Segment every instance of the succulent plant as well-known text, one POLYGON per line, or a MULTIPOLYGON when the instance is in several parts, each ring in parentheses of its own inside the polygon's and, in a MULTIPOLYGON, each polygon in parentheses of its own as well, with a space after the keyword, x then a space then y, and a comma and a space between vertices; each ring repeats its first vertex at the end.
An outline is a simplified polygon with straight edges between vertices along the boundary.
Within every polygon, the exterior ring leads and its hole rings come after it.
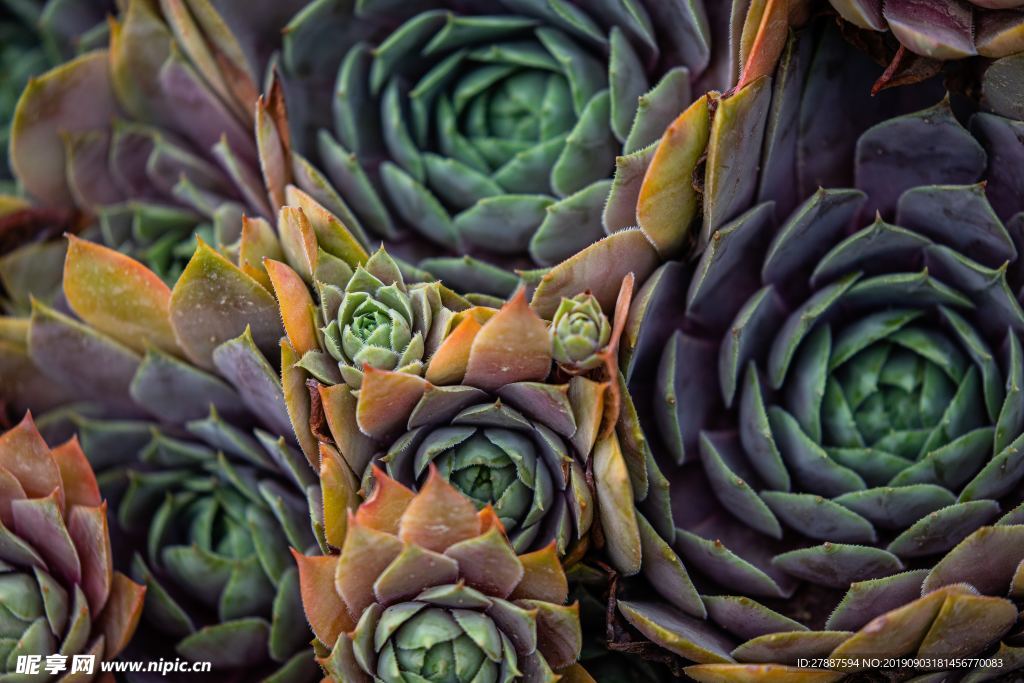
MULTIPOLYGON (((72 423, 90 456, 107 466, 101 474, 103 486, 120 492, 115 516, 126 547, 135 550, 129 555, 132 576, 148 587, 144 624, 134 650, 151 658, 157 652, 211 663, 218 676, 240 680, 315 681, 316 667, 308 646, 311 637, 304 625, 296 570, 288 561, 288 547, 315 548, 304 491, 316 478, 302 456, 284 441, 258 428, 251 431, 230 424, 214 410, 207 418, 187 421, 182 436, 147 420, 114 420, 72 415, 72 423)), ((134 381, 140 388, 155 381, 141 370, 134 381)), ((202 394, 192 397, 195 406, 202 406, 202 394)))
POLYGON ((16 364, 19 351, 35 373, 19 386, 3 386, 3 397, 17 406, 45 399, 60 406, 46 415, 49 429, 66 429, 69 421, 110 491, 116 493, 121 559, 149 589, 143 616, 144 632, 135 646, 148 657, 157 652, 211 663, 225 680, 307 681, 317 677, 303 622, 296 573, 287 563, 287 547, 316 548, 305 489, 315 485, 315 473, 294 445, 278 365, 281 330, 272 294, 210 247, 201 245, 172 290, 142 264, 108 248, 71 237, 64 272, 64 297, 75 318, 37 301, 24 329, 8 318, 12 333, 22 331, 21 346, 1 347, 0 362, 16 364), (39 392, 50 385, 64 389, 63 403, 39 392))
POLYGON ((254 6, 214 0, 191 0, 172 4, 130 0, 112 22, 108 46, 86 52, 32 80, 22 94, 12 120, 11 163, 20 185, 41 209, 76 209, 96 218, 90 237, 141 259, 167 282, 175 281, 195 247, 194 233, 217 246, 234 244, 242 232, 242 215, 272 219, 283 200, 283 187, 297 174, 308 187, 325 185, 306 175, 302 161, 289 156, 287 131, 281 127, 284 104, 272 76, 267 78, 266 98, 259 97, 267 66, 284 19, 303 5, 298 0, 254 6))
POLYGON ((960 59, 977 55, 992 58, 998 58, 1024 51, 1024 42, 1020 37, 1020 30, 1024 23, 1024 16, 1016 10, 1024 6, 1020 0, 937 0, 926 2, 918 0, 850 0, 829 0, 831 5, 844 19, 861 28, 873 31, 890 31, 904 48, 918 55, 943 60, 960 59))
POLYGON ((600 352, 606 348, 611 338, 611 324, 601 308, 600 304, 592 294, 586 292, 571 298, 563 298, 551 321, 552 354, 555 361, 566 371, 573 372, 592 370, 603 363, 600 352))
MULTIPOLYGON (((948 101, 865 126, 855 143, 852 174, 842 144, 828 160, 798 153, 827 138, 847 134, 863 117, 838 115, 852 107, 841 86, 854 80, 870 82, 876 68, 814 27, 787 48, 772 88, 763 86, 749 95, 754 102, 723 124, 749 134, 725 147, 713 138, 707 159, 752 148, 763 174, 704 199, 704 215, 720 218, 700 235, 704 249, 692 270, 677 262, 661 267, 638 294, 624 366, 660 459, 647 476, 664 480, 669 496, 643 502, 638 518, 643 547, 641 580, 622 593, 618 613, 640 633, 679 656, 703 664, 687 671, 699 680, 772 680, 792 673, 798 659, 871 653, 892 656, 991 652, 1002 637, 1007 672, 1024 664, 1015 651, 1018 547, 989 562, 969 562, 979 547, 1009 542, 1022 532, 1020 449, 1024 436, 1019 389, 1024 376, 1020 337, 1024 324, 1019 299, 1020 196, 1000 173, 1000 163, 1018 164, 1024 149, 1008 132, 1021 122, 989 112, 974 113, 968 131, 954 117, 948 101), (799 197, 800 181, 851 177, 856 188, 830 187, 799 197), (815 102, 814 124, 804 117, 806 99, 829 88, 841 89, 825 102, 815 102), (789 216, 776 223, 777 208, 789 216)), ((865 118, 913 102, 932 91, 924 84, 912 93, 894 91, 865 118)), ((822 681, 843 676, 820 672, 822 681)))
POLYGON ((305 609, 322 654, 319 660, 330 681, 400 683, 404 681, 593 681, 576 663, 582 643, 577 604, 565 606, 569 588, 553 544, 528 554, 516 555, 491 507, 480 511, 432 469, 424 487, 416 494, 376 469, 374 493, 353 515, 339 555, 306 556, 296 552, 305 609))
POLYGON ((345 3, 318 0, 296 15, 285 34, 284 77, 297 148, 314 149, 320 166, 368 232, 391 241, 389 251, 408 259, 429 256, 419 264, 457 289, 508 297, 517 285, 492 266, 554 265, 605 235, 602 217, 618 155, 648 155, 667 125, 691 102, 691 94, 712 87, 726 88, 760 70, 784 40, 790 4, 757 2, 748 16, 721 3, 621 1, 593 4, 507 0, 499 3, 428 2, 400 8, 388 2, 345 3))
MULTIPOLYGON (((55 654, 69 657, 88 654, 103 662, 114 659, 125 648, 137 627, 146 589, 114 569, 105 507, 92 470, 75 438, 51 450, 37 429, 29 413, 18 425, 0 435, 0 477, 4 482, 4 504, 0 513, 0 534, 4 538, 0 561, 0 591, 3 607, 0 619, 0 674, 15 681, 26 675, 17 671, 19 657, 36 656, 43 660, 55 654)), ((34 680, 58 680, 44 671, 37 671, 34 680)))
MULTIPOLYGON (((685 668, 688 677, 703 683, 726 681, 770 681, 796 675, 823 681, 837 681, 862 675, 884 675, 880 668, 865 664, 892 656, 937 662, 921 675, 940 679, 959 676, 961 680, 1013 680, 1024 663, 1024 649, 1019 646, 1020 634, 1013 631, 1019 610, 1021 565, 1024 560, 1024 530, 1019 513, 1006 524, 979 528, 929 569, 910 570, 886 579, 855 582, 827 621, 825 631, 792 630, 795 624, 777 620, 767 627, 773 616, 761 614, 761 628, 753 626, 755 617, 750 614, 748 632, 763 632, 740 645, 733 654, 738 661, 755 661, 759 664, 709 662, 685 668), (799 657, 833 657, 836 662, 834 671, 799 669, 790 665, 799 657), (938 661, 962 659, 946 671, 938 661), (968 659, 987 652, 990 656, 973 663, 968 659), (1004 642, 992 647, 1001 634, 1008 634, 1004 642)), ((737 604, 723 601, 709 604, 709 611, 728 610, 737 604)))
POLYGON ((315 382, 316 408, 292 408, 292 415, 312 415, 312 430, 321 441, 321 478, 326 543, 339 548, 345 532, 344 510, 358 500, 360 485, 374 463, 386 468, 390 476, 416 491, 434 468, 480 508, 491 505, 517 552, 536 550, 554 542, 559 555, 583 553, 590 544, 589 533, 598 510, 607 516, 604 524, 616 524, 624 457, 615 430, 619 385, 598 373, 561 380, 554 375, 548 325, 528 307, 522 291, 500 309, 475 308, 458 315, 452 330, 427 362, 423 376, 367 367, 358 393, 343 384, 327 386, 315 382), (595 467, 592 485, 584 472, 595 467))
MULTIPOLYGON (((302 363, 325 383, 336 383, 337 374, 354 389, 360 388, 364 366, 421 375, 425 359, 440 342, 440 334, 452 312, 443 305, 441 287, 437 282, 407 286, 398 264, 382 248, 354 270, 345 271, 340 279, 348 278, 347 282, 318 282, 316 288, 321 307, 319 311, 326 323, 321 329, 324 350, 310 350, 302 363), (337 369, 324 370, 324 351, 337 362, 337 369)), ((297 283, 299 276, 292 271, 284 273, 285 265, 274 265, 276 278, 289 278, 297 283)))

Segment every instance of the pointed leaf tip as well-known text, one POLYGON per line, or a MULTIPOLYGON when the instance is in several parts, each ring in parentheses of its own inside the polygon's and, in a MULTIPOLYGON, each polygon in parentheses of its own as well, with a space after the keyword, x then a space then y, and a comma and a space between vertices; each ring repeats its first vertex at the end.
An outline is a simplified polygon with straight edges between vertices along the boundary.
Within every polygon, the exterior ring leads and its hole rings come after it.
POLYGON ((544 380, 551 371, 551 342, 546 323, 531 309, 527 302, 524 289, 520 288, 498 313, 484 324, 473 340, 467 364, 465 384, 492 391, 515 382, 544 380))
POLYGON ((433 551, 442 553, 453 544, 479 535, 479 522, 476 509, 472 502, 458 491, 443 477, 432 463, 427 480, 419 492, 409 503, 401 518, 399 536, 403 542, 412 543, 433 551))
POLYGON ((371 465, 375 485, 371 494, 357 510, 355 516, 358 523, 371 528, 398 535, 401 517, 415 496, 414 492, 391 477, 377 465, 371 465))

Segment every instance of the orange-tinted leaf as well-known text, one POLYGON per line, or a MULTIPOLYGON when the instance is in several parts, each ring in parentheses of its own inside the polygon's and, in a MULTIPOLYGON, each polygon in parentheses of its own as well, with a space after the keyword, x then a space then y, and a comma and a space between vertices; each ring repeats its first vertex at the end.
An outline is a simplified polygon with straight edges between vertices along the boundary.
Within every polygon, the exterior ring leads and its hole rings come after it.
POLYGON ((761 76, 771 75, 775 70, 776 65, 789 36, 790 4, 798 5, 790 0, 753 0, 747 13, 742 32, 740 48, 740 62, 742 70, 737 86, 742 87, 761 76))
POLYGON ((523 578, 513 592, 509 599, 530 599, 550 602, 556 604, 564 604, 568 597, 568 582, 558 556, 556 543, 552 541, 547 547, 518 557, 525 570, 523 578))
POLYGON ((453 544, 479 535, 479 523, 475 507, 471 501, 459 492, 437 472, 436 467, 432 465, 427 480, 418 493, 409 503, 400 521, 399 537, 406 543, 412 543, 433 551, 442 553, 453 544))
POLYGON ((478 512, 479 525, 481 534, 485 533, 491 529, 496 528, 507 536, 507 531, 494 509, 492 505, 489 503, 478 512))
POLYGON ((403 544, 399 539, 392 535, 362 526, 352 516, 335 574, 335 587, 348 607, 350 615, 356 620, 370 604, 376 602, 373 586, 377 579, 402 552, 403 544))
POLYGON ((286 189, 286 201, 288 205, 299 207, 305 213, 315 233, 319 246, 329 253, 341 259, 354 269, 359 265, 365 264, 369 257, 368 253, 348 229, 342 224, 340 220, 308 194, 290 184, 286 189))
POLYGON ((663 257, 668 258, 678 255, 687 244, 693 223, 700 210, 700 196, 693 185, 694 172, 707 147, 710 131, 709 98, 705 96, 697 100, 672 123, 663 134, 653 158, 644 176, 637 205, 638 224, 663 257))
POLYGON ((59 468, 65 494, 65 503, 66 509, 74 505, 79 505, 89 507, 96 507, 100 505, 102 500, 95 474, 80 445, 76 434, 68 441, 52 450, 53 458, 59 468))
POLYGON ((495 390, 510 383, 524 381, 540 381, 547 377, 551 369, 551 343, 547 325, 530 307, 526 301, 525 290, 521 288, 482 328, 473 339, 464 380, 466 384, 488 390, 495 390))
POLYGON ((283 206, 285 202, 285 187, 291 180, 290 166, 287 161, 288 155, 273 109, 273 101, 280 99, 283 103, 280 82, 275 77, 270 94, 266 99, 261 95, 257 101, 255 127, 255 132, 259 155, 260 166, 268 194, 274 206, 283 206))
POLYGON ((404 431, 409 416, 429 385, 424 379, 418 376, 405 373, 380 370, 367 365, 364 369, 364 375, 357 405, 357 424, 364 434, 377 439, 383 439, 390 435, 404 431))
POLYGON ((465 375, 472 343, 483 326, 472 316, 466 316, 444 340, 430 359, 425 374, 427 381, 437 386, 461 383, 465 375))
POLYGON ((137 351, 143 351, 151 345, 169 353, 181 355, 181 351, 175 341, 168 314, 171 291, 159 277, 139 262, 114 250, 69 235, 69 242, 64 271, 64 292, 71 307, 81 319, 99 331, 137 351))
POLYGON ((327 444, 320 444, 320 479, 323 502, 325 536, 329 544, 340 549, 344 542, 349 514, 359 505, 358 482, 343 462, 335 449, 327 444))
POLYGON ((81 584, 93 614, 100 613, 106 605, 112 589, 113 571, 113 559, 106 513, 108 506, 104 503, 97 507, 72 506, 68 520, 68 532, 73 542, 81 563, 82 575, 81 584))
POLYGON ((267 258, 264 262, 278 300, 286 334, 296 352, 300 357, 309 351, 319 348, 315 318, 316 308, 309 290, 299 275, 286 264, 267 258))
POLYGON ((316 637, 328 647, 332 647, 340 634, 353 629, 355 625, 335 587, 335 577, 338 560, 338 556, 306 556, 293 549, 291 551, 299 570, 300 592, 306 617, 316 637))
POLYGON ((37 429, 31 415, 27 413, 20 423, 0 436, 0 466, 6 469, 18 480, 28 497, 35 498, 45 497, 57 488, 60 507, 64 507, 64 496, 60 472, 50 453, 50 450, 37 429))
POLYGON ((373 465, 374 487, 371 494, 355 513, 358 522, 367 527, 397 535, 399 531, 399 523, 402 515, 415 495, 413 491, 390 477, 379 466, 373 465))
POLYGON ((319 469, 318 443, 310 428, 311 412, 311 399, 306 383, 309 374, 295 364, 301 359, 285 338, 280 341, 282 376, 282 390, 286 408, 293 431, 304 455, 314 470, 319 469))
POLYGON ((531 305, 540 315, 549 318, 553 315, 563 297, 569 298, 588 290, 597 298, 603 310, 610 310, 614 308, 622 280, 631 271, 638 282, 644 282, 657 266, 661 260, 656 249, 641 230, 622 230, 602 239, 554 267, 543 276, 534 294, 531 305))
POLYGON ((114 572, 110 596, 103 611, 99 616, 98 624, 106 642, 105 659, 110 660, 116 657, 129 643, 137 627, 142 611, 146 588, 136 583, 120 572, 114 572))
POLYGON ((311 282, 318 263, 317 239, 309 220, 302 209, 290 206, 284 206, 279 209, 278 220, 278 232, 287 263, 298 272, 306 282, 311 282))

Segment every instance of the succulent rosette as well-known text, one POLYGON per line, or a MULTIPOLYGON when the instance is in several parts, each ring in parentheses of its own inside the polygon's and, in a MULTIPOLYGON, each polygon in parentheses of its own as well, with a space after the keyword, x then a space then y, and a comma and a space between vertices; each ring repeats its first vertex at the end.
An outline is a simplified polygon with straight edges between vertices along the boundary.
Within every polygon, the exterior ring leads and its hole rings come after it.
MULTIPOLYGON (((311 636, 304 625, 296 570, 288 561, 288 547, 315 548, 304 491, 316 478, 301 454, 280 437, 276 438, 259 428, 249 431, 231 424, 214 411, 208 417, 185 422, 183 437, 146 420, 107 420, 75 415, 71 417, 87 452, 107 466, 102 476, 105 487, 120 491, 116 519, 127 546, 135 549, 130 558, 131 575, 148 587, 143 629, 134 651, 165 653, 166 643, 173 643, 173 654, 192 661, 210 661, 217 676, 240 680, 315 681, 316 668, 308 644, 311 636)), ((136 379, 140 386, 153 382, 143 371, 136 379)))
POLYGON ((567 605, 568 584, 552 544, 532 553, 517 555, 490 507, 480 510, 433 470, 425 485, 417 494, 376 469, 374 494, 353 513, 340 554, 309 557, 296 552, 305 609, 322 654, 319 660, 330 681, 399 683, 405 681, 593 681, 577 663, 582 641, 577 604, 567 605))
MULTIPOLYGON (((667 477, 668 499, 643 504, 640 517, 645 581, 623 591, 618 607, 626 623, 667 650, 702 665, 688 671, 699 680, 772 680, 793 674, 798 659, 859 654, 924 657, 947 652, 971 657, 1006 651, 1002 672, 1024 665, 1019 653, 1019 592, 1024 426, 1020 389, 1024 370, 1020 336, 1024 329, 1019 291, 1020 197, 998 170, 1023 158, 1019 138, 1008 136, 1021 122, 989 112, 975 113, 966 129, 954 116, 948 101, 866 126, 851 151, 852 174, 841 144, 829 159, 802 156, 798 151, 862 121, 829 113, 851 106, 838 92, 806 127, 800 105, 816 91, 877 75, 827 33, 809 30, 785 52, 772 89, 765 86, 732 126, 755 133, 737 146, 715 150, 759 155, 763 184, 705 198, 704 249, 694 265, 666 264, 649 279, 629 327, 638 331, 625 366, 660 459, 651 477, 667 477), (855 187, 820 189, 799 197, 799 184, 851 176, 855 187), (972 563, 980 547, 1001 548, 972 563)), ((866 117, 931 96, 931 83, 910 93, 893 92, 866 117)), ((837 680, 843 674, 819 672, 822 680, 837 680)))
MULTIPOLYGON (((0 676, 17 681, 25 674, 17 669, 19 657, 38 656, 40 662, 53 655, 86 655, 103 662, 113 660, 126 647, 138 624, 146 589, 114 569, 106 513, 94 473, 75 438, 51 450, 37 429, 29 414, 18 425, 0 435, 0 479, 4 480, 0 532, 4 542, 0 557, 0 594, 3 600, 0 615, 0 676)), ((57 681, 58 677, 39 670, 32 680, 57 681)), ((80 680, 92 680, 100 674, 98 665, 90 676, 82 672, 80 680)))
POLYGON ((775 39, 785 34, 787 7, 757 3, 749 18, 718 3, 690 2, 526 3, 512 0, 495 3, 429 2, 399 8, 388 2, 367 2, 351 7, 325 0, 312 3, 295 17, 287 29, 282 63, 298 149, 315 149, 319 165, 369 233, 404 244, 388 244, 392 252, 407 258, 428 256, 421 266, 458 288, 508 297, 516 285, 489 265, 553 265, 606 235, 602 217, 618 156, 638 154, 659 140, 665 127, 691 102, 691 94, 711 87, 728 88, 740 78, 740 67, 757 70, 762 53, 770 53, 778 40, 755 40, 772 31, 775 39))
POLYGON ((942 60, 961 59, 978 55, 991 58, 1001 58, 1024 50, 1021 34, 1024 18, 1019 10, 1024 4, 1019 0, 937 0, 926 2, 912 0, 829 0, 833 8, 846 20, 860 28, 872 31, 890 31, 904 49, 922 56, 942 60))
MULTIPOLYGON (((444 329, 444 320, 453 314, 443 303, 441 286, 437 282, 407 286, 398 264, 381 248, 363 264, 358 265, 344 285, 328 282, 318 283, 318 296, 326 325, 320 329, 326 353, 335 360, 342 379, 355 389, 360 387, 364 365, 379 369, 421 374, 425 358, 440 341, 439 333, 444 329)), ((315 370, 322 365, 313 361, 313 357, 322 356, 323 351, 313 351, 314 356, 306 359, 305 367, 315 370)), ((330 382, 337 373, 318 371, 319 379, 330 382)))
POLYGON ((121 561, 148 589, 140 636, 133 646, 145 657, 157 653, 212 663, 218 680, 308 681, 317 677, 302 616, 296 571, 287 562, 287 547, 315 548, 316 536, 310 522, 306 488, 315 486, 315 473, 293 440, 278 364, 282 331, 272 293, 213 249, 201 244, 172 290, 142 264, 108 248, 71 237, 64 272, 64 298, 73 316, 36 301, 19 345, 2 348, 4 363, 17 363, 19 351, 35 372, 19 387, 4 385, 3 397, 17 406, 49 399, 48 387, 63 390, 63 405, 46 416, 48 430, 75 429, 108 490, 117 497, 116 516, 121 561))
POLYGON ((612 331, 610 322, 603 312, 597 299, 589 291, 571 298, 563 298, 551 321, 552 354, 555 361, 568 372, 590 371, 604 363, 599 353, 606 348, 611 338, 612 331))
POLYGON ((96 218, 89 237, 140 259, 169 283, 175 280, 193 252, 195 232, 214 245, 236 244, 242 232, 242 215, 272 219, 283 200, 283 187, 292 180, 308 188, 327 186, 309 166, 289 153, 282 96, 272 77, 264 77, 285 19, 303 4, 295 0, 243 7, 235 3, 197 0, 180 3, 154 3, 131 0, 111 22, 109 40, 33 79, 23 91, 12 121, 10 156, 13 170, 24 191, 40 208, 75 209, 96 218))

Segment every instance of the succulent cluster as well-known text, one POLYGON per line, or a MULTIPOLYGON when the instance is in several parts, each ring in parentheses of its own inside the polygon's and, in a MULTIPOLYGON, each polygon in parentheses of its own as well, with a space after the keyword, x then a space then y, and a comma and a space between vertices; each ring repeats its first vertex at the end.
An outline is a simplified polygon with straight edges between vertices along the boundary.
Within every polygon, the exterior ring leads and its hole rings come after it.
POLYGON ((663 681, 1017 680, 1024 663, 1024 4, 1008 0, 752 0, 730 3, 689 0, 359 0, 122 0, 116 3, 10 0, 0 26, 29 25, 0 50, 0 112, 9 111, 11 185, 0 198, 0 506, 0 680, 110 680, 108 672, 56 671, 61 657, 181 662, 166 680, 284 683, 607 683, 663 681))

